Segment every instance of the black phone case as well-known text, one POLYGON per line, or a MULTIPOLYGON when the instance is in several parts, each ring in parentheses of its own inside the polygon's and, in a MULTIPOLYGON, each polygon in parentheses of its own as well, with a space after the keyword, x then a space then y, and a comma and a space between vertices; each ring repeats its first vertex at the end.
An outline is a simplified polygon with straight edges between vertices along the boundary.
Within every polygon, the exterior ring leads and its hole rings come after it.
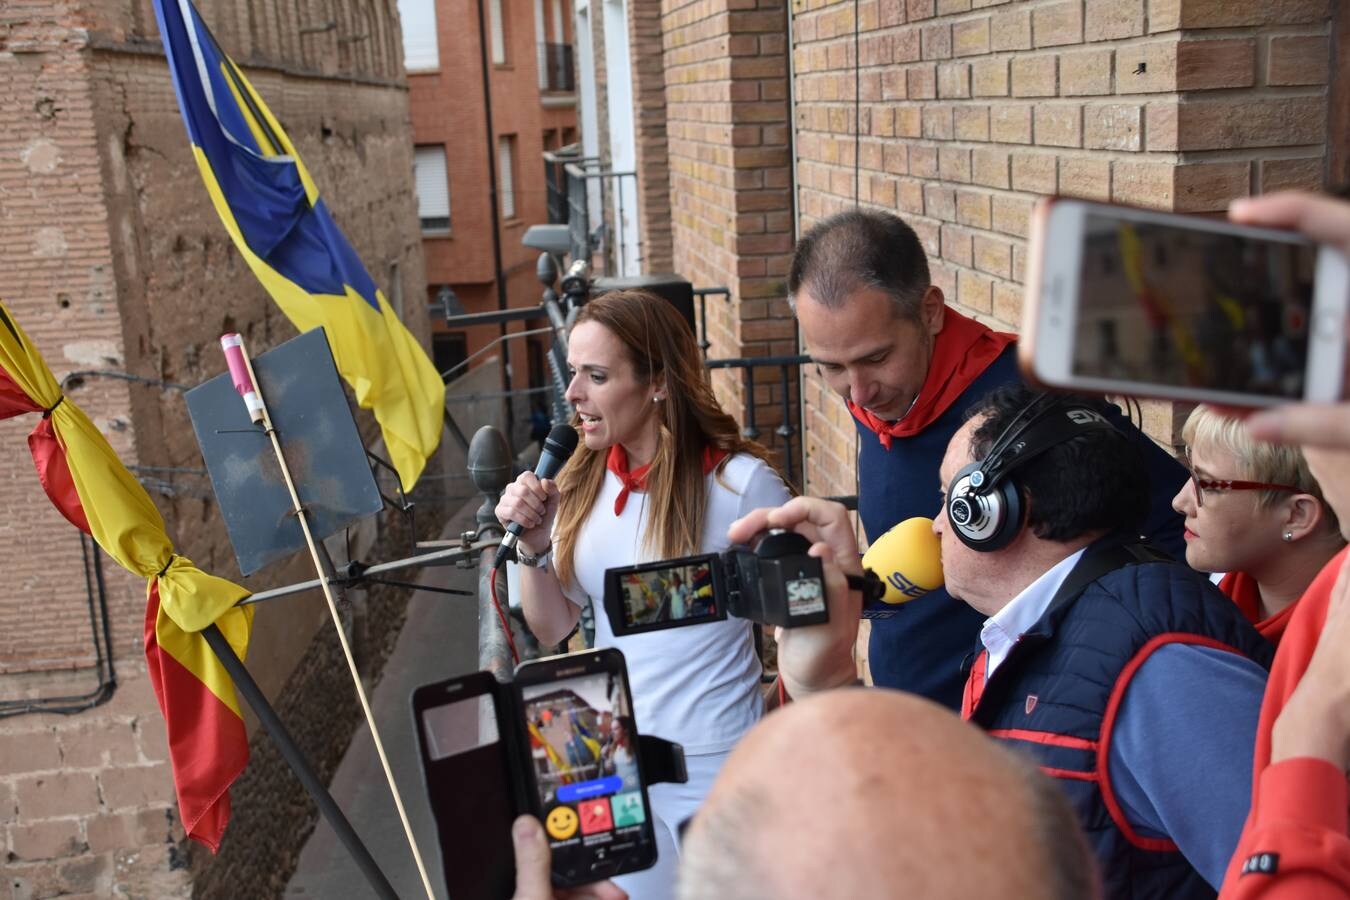
MULTIPOLYGON (((424 685, 414 690, 410 700, 422 766, 424 790, 429 799, 437 829, 438 847, 461 839, 463 824, 453 819, 445 820, 437 810, 430 768, 437 764, 430 759, 422 717, 422 712, 446 701, 459 702, 486 695, 492 698, 498 733, 498 763, 504 769, 508 795, 505 799, 509 806, 509 823, 525 810, 527 801, 525 788, 518 776, 518 748, 516 718, 519 714, 511 686, 500 682, 487 671, 424 685), (471 680, 475 681, 473 688, 447 698, 445 688, 471 680)), ((483 867, 456 871, 442 853, 442 869, 444 880, 452 896, 480 896, 487 900, 508 900, 515 892, 515 866, 513 846, 508 826, 498 835, 479 835, 491 849, 486 850, 483 867), (485 867, 501 871, 484 871, 485 867)))
MULTIPOLYGON (((519 687, 513 682, 503 683, 492 676, 490 690, 461 696, 455 700, 464 700, 486 693, 492 695, 498 728, 500 753, 507 772, 516 776, 507 779, 510 789, 508 798, 512 819, 527 813, 540 818, 542 811, 536 807, 530 761, 528 733, 523 726, 524 710, 519 687)), ((662 782, 684 783, 688 780, 683 748, 679 744, 657 737, 643 734, 638 730, 638 751, 644 786, 662 782)), ((424 789, 429 792, 426 770, 429 763, 426 739, 421 720, 421 710, 431 705, 418 699, 442 697, 446 686, 465 681, 467 676, 459 676, 419 687, 412 694, 412 709, 423 769, 424 789)), ((500 843, 492 859, 511 860, 511 872, 501 881, 503 892, 483 900, 508 900, 514 893, 514 851, 508 830, 500 836, 500 843)), ((439 840, 441 823, 433 808, 433 817, 437 822, 439 840)))

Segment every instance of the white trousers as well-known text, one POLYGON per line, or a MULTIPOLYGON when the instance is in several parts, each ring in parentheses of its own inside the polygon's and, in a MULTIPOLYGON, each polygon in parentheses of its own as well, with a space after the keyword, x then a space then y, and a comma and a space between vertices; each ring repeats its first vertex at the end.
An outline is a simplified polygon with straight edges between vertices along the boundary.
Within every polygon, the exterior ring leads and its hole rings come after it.
POLYGON ((686 756, 688 780, 685 784, 659 783, 648 787, 654 829, 657 841, 658 859, 653 868, 615 878, 614 882, 627 892, 631 900, 670 900, 674 897, 676 878, 679 865, 679 825, 695 814, 731 751, 686 756))

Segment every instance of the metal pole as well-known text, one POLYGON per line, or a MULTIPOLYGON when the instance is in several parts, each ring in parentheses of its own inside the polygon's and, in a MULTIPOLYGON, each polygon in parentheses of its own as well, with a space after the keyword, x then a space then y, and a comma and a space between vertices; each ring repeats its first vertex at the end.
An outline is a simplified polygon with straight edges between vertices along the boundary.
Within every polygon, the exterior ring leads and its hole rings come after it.
POLYGON ((742 431, 743 436, 751 441, 758 438, 760 432, 756 425, 756 417, 755 394, 752 367, 747 366, 743 370, 743 388, 745 396, 746 423, 742 431))
POLYGON ((294 773, 314 800, 378 897, 398 900, 397 894, 325 786, 294 742, 281 720, 217 626, 213 624, 202 630, 203 637, 224 666, 240 693, 248 703, 294 773))
MULTIPOLYGON (((491 79, 486 20, 483 0, 477 0, 477 18, 480 64, 480 75, 482 82, 488 163, 488 190, 493 259, 493 269, 499 310, 506 310, 509 304, 502 252, 497 161, 498 145, 493 121, 491 79)), ((512 389, 511 359, 509 346, 502 342, 503 389, 508 392, 512 389)), ((514 411, 509 398, 505 404, 507 433, 514 432, 514 411)), ((499 329, 499 337, 505 339, 509 326, 503 322, 499 329)))
POLYGON ((791 443, 795 430, 791 424, 791 402, 789 384, 789 365, 782 365, 780 369, 781 412, 782 422, 775 432, 783 439, 783 455, 788 483, 792 485, 795 481, 794 467, 791 443))
POLYGON ((617 270, 615 274, 620 277, 625 277, 626 257, 625 249, 626 237, 626 230, 624 220, 624 187, 621 176, 615 176, 614 182, 617 204, 617 212, 615 226, 615 246, 617 253, 617 270))

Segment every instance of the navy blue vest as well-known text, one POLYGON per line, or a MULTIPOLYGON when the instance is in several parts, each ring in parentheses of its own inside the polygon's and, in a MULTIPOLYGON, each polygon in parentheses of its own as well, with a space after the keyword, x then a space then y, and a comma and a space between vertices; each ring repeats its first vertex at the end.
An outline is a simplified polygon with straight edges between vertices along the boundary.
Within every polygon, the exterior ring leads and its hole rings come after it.
POLYGON ((1240 653, 1268 669, 1275 651, 1249 624, 1234 604, 1203 578, 1180 564, 1140 559, 1148 552, 1105 541, 1089 548, 1043 617, 1016 644, 983 689, 971 719, 995 737, 1030 755, 1067 793, 1101 865, 1106 898, 1214 898, 1216 893, 1169 840, 1137 835, 1125 819, 1111 789, 1108 767, 1110 731, 1131 676, 1156 648, 1171 643, 1188 643, 1240 653))

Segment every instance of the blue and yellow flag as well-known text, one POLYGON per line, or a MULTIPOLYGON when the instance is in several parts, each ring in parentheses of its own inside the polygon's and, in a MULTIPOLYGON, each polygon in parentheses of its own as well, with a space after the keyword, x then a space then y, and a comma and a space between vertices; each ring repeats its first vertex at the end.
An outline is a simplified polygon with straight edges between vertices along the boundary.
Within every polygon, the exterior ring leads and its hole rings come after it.
POLYGON ((372 410, 382 430, 388 452, 405 489, 411 489, 440 440, 444 411, 444 386, 431 360, 398 318, 335 223, 287 135, 235 63, 219 47, 189 0, 155 0, 155 9, 178 100, 202 179, 226 229, 254 273, 299 332, 323 326, 339 370, 353 390, 359 406, 372 410))

